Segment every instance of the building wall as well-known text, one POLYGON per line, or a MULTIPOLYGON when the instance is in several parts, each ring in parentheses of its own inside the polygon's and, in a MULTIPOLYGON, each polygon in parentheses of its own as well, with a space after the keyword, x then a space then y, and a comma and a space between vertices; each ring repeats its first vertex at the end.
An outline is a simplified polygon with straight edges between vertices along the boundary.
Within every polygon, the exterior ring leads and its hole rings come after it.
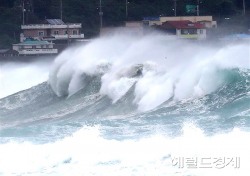
POLYGON ((51 54, 57 54, 58 52, 58 50, 56 49, 29 49, 25 50, 19 51, 19 54, 22 55, 36 55, 51 54))
POLYGON ((39 37, 39 32, 43 32, 45 37, 46 35, 47 37, 47 31, 43 29, 37 30, 38 29, 34 29, 32 30, 25 30, 23 31, 24 37, 34 37, 32 38, 37 37, 39 37))
POLYGON ((145 26, 159 25, 163 24, 162 23, 161 21, 154 21, 144 20, 143 23, 145 26))
MULTIPOLYGON (((204 24, 206 27, 207 28, 216 28, 217 26, 217 22, 215 21, 213 21, 212 16, 180 16, 178 17, 160 17, 160 22, 158 22, 158 26, 160 23, 160 26, 163 22, 170 21, 179 21, 188 20, 194 23, 196 22, 200 22, 204 24)), ((153 21, 149 23, 151 25, 153 21)))
POLYGON ((70 35, 79 35, 80 34, 79 29, 53 29, 52 28, 51 33, 52 36, 57 35, 67 35, 67 33, 70 35), (73 32, 74 31, 77 33, 73 34, 73 32))
POLYGON ((19 49, 19 46, 15 45, 12 45, 12 49, 16 51, 20 50, 19 49))
POLYGON ((58 52, 58 50, 53 48, 53 44, 37 45, 22 45, 16 44, 12 46, 13 50, 17 51, 20 55, 29 55, 46 54, 57 54, 58 52))
POLYGON ((206 29, 198 29, 199 40, 200 39, 206 39, 206 29))
POLYGON ((43 32, 44 34, 43 36, 48 37, 49 31, 50 30, 50 35, 52 36, 57 35, 66 35, 65 31, 66 32, 67 31, 69 35, 78 35, 80 34, 79 29, 67 29, 69 30, 65 29, 51 29, 47 30, 49 29, 46 30, 44 29, 36 30, 38 29, 33 29, 31 30, 23 30, 24 37, 34 37, 32 38, 39 37, 43 37, 41 36, 39 36, 39 32, 43 32), (75 31, 75 34, 73 34, 73 31, 75 31), (57 33, 54 32, 58 31, 57 32, 57 33))
POLYGON ((180 16, 176 17, 160 17, 161 24, 162 23, 168 21, 179 21, 188 20, 192 22, 204 21, 208 21, 212 22, 213 20, 212 21, 212 16, 180 16))
POLYGON ((176 34, 178 38, 189 39, 195 39, 202 40, 206 39, 206 29, 194 29, 197 30, 196 34, 184 34, 180 31, 184 29, 176 29, 176 34))
POLYGON ((125 27, 142 27, 143 23, 140 21, 128 21, 125 23, 125 27))

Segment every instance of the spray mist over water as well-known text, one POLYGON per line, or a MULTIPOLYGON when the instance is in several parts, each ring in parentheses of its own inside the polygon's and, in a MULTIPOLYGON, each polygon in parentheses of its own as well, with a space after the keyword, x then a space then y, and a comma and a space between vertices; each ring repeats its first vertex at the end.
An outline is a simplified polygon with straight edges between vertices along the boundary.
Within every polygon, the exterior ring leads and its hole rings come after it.
MULTIPOLYGON (((54 59, 50 58, 33 58, 34 60, 29 62, 25 62, 1 61, 0 64, 0 98, 2 98, 26 89, 30 88, 48 80, 50 65, 54 59)), ((20 60, 25 59, 23 60, 27 59, 24 57, 19 57, 20 60)))
POLYGON ((222 70, 235 69, 250 69, 249 45, 245 44, 241 44, 223 47, 210 47, 201 45, 198 43, 170 39, 158 34, 141 37, 133 37, 125 35, 117 35, 109 37, 97 39, 85 46, 65 51, 56 60, 50 74, 49 82, 52 88, 58 96, 71 96, 85 86, 84 79, 85 76, 102 75, 102 85, 99 93, 109 96, 114 103, 124 96, 131 87, 135 85, 134 93, 135 95, 134 103, 137 104, 140 111, 145 111, 153 109, 171 98, 178 100, 201 97, 214 91, 224 84, 227 84, 222 70), (140 68, 141 75, 136 74, 140 68))

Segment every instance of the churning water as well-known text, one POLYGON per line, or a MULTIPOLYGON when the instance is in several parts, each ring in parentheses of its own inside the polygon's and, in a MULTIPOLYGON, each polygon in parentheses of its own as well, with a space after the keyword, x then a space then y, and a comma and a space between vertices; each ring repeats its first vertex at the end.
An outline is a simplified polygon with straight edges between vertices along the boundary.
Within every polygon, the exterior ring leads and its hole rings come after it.
POLYGON ((142 37, 135 37, 118 35, 107 38, 97 39, 84 46, 65 51, 56 58, 52 66, 48 62, 32 63, 16 67, 5 67, 1 73, 1 85, 0 114, 0 175, 28 175, 89 176, 93 175, 136 176, 146 175, 193 176, 217 175, 222 176, 248 175, 250 171, 250 118, 250 51, 248 43, 222 46, 205 46, 201 43, 193 43, 171 39, 167 39, 159 34, 142 37))

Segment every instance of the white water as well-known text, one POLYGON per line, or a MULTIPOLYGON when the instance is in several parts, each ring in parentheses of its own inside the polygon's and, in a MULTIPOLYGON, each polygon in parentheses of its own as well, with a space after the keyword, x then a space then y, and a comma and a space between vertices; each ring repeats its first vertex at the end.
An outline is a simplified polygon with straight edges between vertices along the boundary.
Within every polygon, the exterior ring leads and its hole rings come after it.
POLYGON ((175 100, 179 100, 203 96, 214 91, 226 82, 222 74, 220 74, 220 70, 236 68, 243 69, 250 68, 249 46, 246 44, 242 44, 220 47, 213 47, 201 46, 184 41, 168 40, 159 34, 145 37, 117 36, 97 39, 86 46, 80 47, 73 50, 68 50, 63 53, 57 58, 50 74, 50 84, 58 96, 68 95, 72 95, 84 86, 83 74, 92 75, 98 74, 103 71, 102 67, 106 66, 108 68, 102 78, 102 85, 100 93, 107 95, 115 102, 121 98, 135 82, 135 98, 134 102, 138 105, 139 110, 143 111, 150 110, 158 106, 173 96, 175 100), (137 64, 143 64, 143 70, 142 77, 138 78, 131 77, 132 73, 137 64))
MULTIPOLYGON (((49 71, 52 60, 49 60, 44 58, 37 60, 36 61, 34 57, 34 62, 0 62, 0 98, 2 98, 23 90, 24 90, 39 84, 48 80, 49 71)), ((22 59, 24 58, 19 58, 22 59)))
POLYGON ((185 176, 190 175, 209 176, 213 175, 224 176, 233 176, 237 175, 244 176, 248 176, 250 171, 249 164, 250 160, 249 141, 250 133, 236 129, 226 134, 218 134, 214 136, 206 136, 200 129, 189 123, 183 126, 183 134, 178 137, 170 137, 163 135, 159 129, 154 134, 137 139, 121 140, 123 141, 105 139, 102 134, 100 127, 96 126, 83 128, 70 136, 56 142, 42 145, 34 144, 27 142, 20 143, 14 142, 0 145, 0 175, 53 175, 64 176, 72 175, 76 176, 89 175, 117 175, 121 176, 134 175, 138 176, 143 175, 176 175, 185 176), (197 168, 190 168, 191 164, 186 160, 183 168, 179 168, 179 164, 174 163, 176 158, 192 158, 198 158, 197 164, 197 168), (216 164, 211 162, 216 158, 226 158, 225 168, 216 168, 216 164), (229 159, 236 161, 235 157, 238 157, 236 169, 233 162, 229 163, 229 159), (200 168, 203 166, 210 167, 212 168, 200 168), (201 162, 202 158, 206 158, 201 162))
MULTIPOLYGON (((154 125, 150 126, 151 120, 158 120, 159 126, 166 122, 164 118, 179 118, 162 116, 159 120, 158 114, 151 114, 151 118, 141 120, 150 125, 138 124, 144 131, 150 129, 150 135, 133 134, 133 130, 129 132, 130 126, 123 128, 123 117, 119 117, 121 124, 114 128, 114 132, 118 129, 122 137, 118 140, 110 133, 107 137, 105 132, 114 126, 108 126, 109 129, 95 121, 96 126, 86 126, 74 133, 60 140, 54 141, 55 136, 45 144, 40 144, 40 138, 30 132, 29 127, 17 127, 3 130, 3 141, 11 141, 0 144, 0 175, 39 175, 67 176, 72 175, 107 175, 122 176, 133 175, 137 176, 147 175, 210 176, 233 176, 237 175, 248 176, 250 171, 249 165, 250 161, 249 141, 250 133, 237 128, 226 133, 216 133, 212 136, 208 136, 200 128, 193 124, 184 122, 182 135, 175 137, 166 134, 166 129, 161 129, 154 125), (185 158, 198 158, 197 168, 189 168, 190 164, 186 161, 183 169, 173 164, 172 159, 185 158), (226 159, 225 168, 216 168, 215 158, 226 159), (229 158, 235 161, 237 156, 237 169, 232 163, 228 163, 229 158), (34 139, 33 143, 26 140, 22 133, 34 139), (127 138, 126 133, 131 133, 131 138, 127 138), (206 165, 213 168, 200 168, 206 165), (207 165, 200 161, 204 159, 207 165), (153 119, 154 115, 158 118, 153 119)), ((250 69, 249 46, 244 44, 233 45, 224 47, 211 47, 199 46, 181 41, 166 41, 160 34, 141 38, 132 38, 128 36, 116 36, 109 38, 98 39, 86 46, 65 51, 56 59, 50 74, 50 84, 58 96, 70 96, 86 85, 84 79, 86 75, 94 75, 102 73, 102 85, 100 93, 107 95, 115 102, 125 94, 133 84, 136 84, 134 93, 135 97, 134 101, 141 111, 150 110, 172 97, 176 100, 199 97, 212 92, 225 83, 225 79, 220 70, 233 68, 250 69), (133 77, 136 64, 143 64, 144 69, 141 77, 133 77)), ((1 79, 5 85, 0 89, 2 97, 30 87, 46 80, 49 68, 47 63, 42 63, 19 64, 10 63, 1 66, 1 79)), ((216 121, 214 129, 222 129, 227 125, 234 126, 240 123, 248 124, 246 119, 234 119, 224 122, 222 114, 215 114, 221 121, 216 121)), ((61 131, 52 131, 62 124, 47 124, 45 119, 42 124, 52 126, 48 131, 42 131, 38 128, 36 132, 48 136, 54 134, 60 135, 61 131)), ((75 119, 71 118, 65 125, 74 128, 75 119)), ((112 125, 115 120, 117 126, 120 122, 116 117, 114 121, 106 117, 112 125)), ((249 110, 242 111, 242 116, 249 117, 249 110)), ((40 121, 34 121, 34 127, 39 126, 40 121)), ((74 107, 81 108, 78 104, 72 104, 74 112, 74 107)), ((64 116, 63 111, 59 111, 60 117, 64 116)), ((44 107, 44 111, 52 109, 44 107)), ((175 125, 170 122, 170 128, 175 125)), ((51 112, 44 112, 45 116, 51 112)), ((8 114, 4 119, 8 121, 8 114)), ((69 102, 69 110, 72 110, 69 102)))

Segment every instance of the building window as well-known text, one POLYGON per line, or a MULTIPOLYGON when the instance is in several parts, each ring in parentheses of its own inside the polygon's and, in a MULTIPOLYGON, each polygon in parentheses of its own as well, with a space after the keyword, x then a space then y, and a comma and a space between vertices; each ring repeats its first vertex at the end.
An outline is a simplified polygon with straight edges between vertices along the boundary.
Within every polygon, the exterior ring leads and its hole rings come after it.
POLYGON ((39 31, 38 34, 40 37, 44 36, 44 31, 39 31))
POLYGON ((195 34, 197 34, 197 30, 195 29, 182 29, 181 32, 182 35, 195 34))
POLYGON ((59 33, 59 31, 54 31, 54 35, 58 35, 59 33))
POLYGON ((66 31, 65 29, 64 34, 67 35, 68 33, 67 29, 66 31))
POLYGON ((203 34, 203 30, 201 28, 200 33, 201 34, 203 34))
POLYGON ((73 30, 73 35, 77 35, 77 30, 73 30))

